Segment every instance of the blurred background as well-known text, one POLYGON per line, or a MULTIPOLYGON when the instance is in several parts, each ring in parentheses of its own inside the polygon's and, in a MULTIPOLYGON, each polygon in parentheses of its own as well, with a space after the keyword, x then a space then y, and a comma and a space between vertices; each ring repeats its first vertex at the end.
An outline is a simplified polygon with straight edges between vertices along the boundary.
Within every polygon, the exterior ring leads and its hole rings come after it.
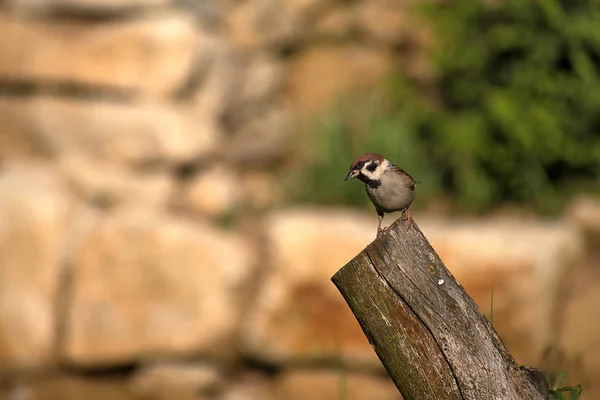
POLYGON ((600 399, 600 3, 592 0, 499 1, 285 0, 0 0, 0 398, 14 400, 76 399, 289 400, 319 399, 392 400, 400 397, 329 277, 374 239, 378 219, 360 183, 342 181, 353 158, 366 151, 380 152, 421 181, 412 214, 443 260, 485 313, 519 363, 543 369, 562 385, 583 384, 583 399, 600 399))

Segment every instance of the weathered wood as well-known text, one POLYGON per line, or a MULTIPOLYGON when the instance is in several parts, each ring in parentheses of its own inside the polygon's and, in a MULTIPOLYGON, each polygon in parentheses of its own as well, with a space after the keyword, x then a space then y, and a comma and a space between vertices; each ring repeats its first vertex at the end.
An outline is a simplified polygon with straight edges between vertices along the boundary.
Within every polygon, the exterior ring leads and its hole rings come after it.
POLYGON ((538 400, 547 399, 545 388, 540 388, 533 372, 520 369, 485 316, 447 269, 416 224, 407 233, 404 221, 397 221, 383 234, 340 270, 332 278, 358 320, 365 334, 405 400, 442 399, 481 400, 538 400))

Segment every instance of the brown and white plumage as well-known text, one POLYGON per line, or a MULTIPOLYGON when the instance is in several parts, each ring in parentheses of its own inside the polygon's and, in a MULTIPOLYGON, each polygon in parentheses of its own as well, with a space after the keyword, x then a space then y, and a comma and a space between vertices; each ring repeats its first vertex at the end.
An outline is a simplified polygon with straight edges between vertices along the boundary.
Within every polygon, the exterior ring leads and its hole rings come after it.
POLYGON ((381 224, 385 214, 398 211, 402 211, 404 216, 407 220, 407 229, 411 228, 411 214, 409 208, 414 199, 415 186, 418 182, 413 179, 406 171, 392 164, 380 154, 374 153, 365 153, 354 160, 351 165, 346 180, 356 178, 364 182, 367 193, 370 199, 374 205, 378 216, 379 222, 377 230, 377 236, 383 231, 381 224))

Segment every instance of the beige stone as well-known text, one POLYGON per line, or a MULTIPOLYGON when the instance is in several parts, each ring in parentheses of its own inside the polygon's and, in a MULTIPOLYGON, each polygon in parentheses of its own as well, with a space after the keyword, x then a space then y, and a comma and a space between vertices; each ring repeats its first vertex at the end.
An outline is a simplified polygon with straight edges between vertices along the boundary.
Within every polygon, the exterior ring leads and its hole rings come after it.
POLYGON ((104 14, 156 6, 169 3, 172 0, 5 0, 10 11, 15 13, 28 15, 30 14, 49 13, 57 11, 66 12, 75 12, 89 14, 95 14, 100 13, 104 14))
POLYGON ((222 166, 214 166, 207 170, 200 173, 185 189, 181 199, 176 199, 177 202, 181 201, 183 208, 197 214, 204 215, 211 217, 218 217, 232 210, 238 205, 241 198, 240 184, 234 172, 222 166))
POLYGON ((352 32, 357 29, 357 17, 355 9, 344 4, 326 11, 316 20, 312 35, 317 39, 326 40, 342 40, 351 37, 352 32))
POLYGON ((254 102, 267 100, 277 96, 282 88, 283 76, 282 64, 273 57, 265 54, 259 54, 250 58, 248 65, 244 69, 244 74, 242 87, 239 93, 239 100, 243 102, 254 102))
POLYGON ((211 120, 199 118, 195 113, 183 108, 178 108, 162 103, 124 104, 98 100, 79 101, 74 99, 61 99, 45 96, 30 98, 0 98, 0 141, 15 144, 6 150, 0 150, 0 157, 9 158, 36 154, 59 157, 77 156, 117 164, 142 165, 153 163, 179 163, 207 155, 215 149, 219 134, 211 120))
POLYGON ((238 99, 244 76, 241 62, 239 60, 239 54, 222 37, 214 36, 206 36, 204 41, 203 48, 211 50, 205 52, 208 56, 199 64, 198 69, 204 72, 198 88, 192 92, 190 102, 198 113, 204 118, 220 118, 232 104, 238 99))
POLYGON ((386 45, 392 45, 397 43, 401 43, 408 33, 407 25, 405 21, 407 4, 404 2, 392 0, 370 0, 372 1, 358 2, 355 11, 358 28, 369 37, 386 45))
POLYGON ((55 311, 59 281, 64 263, 64 248, 67 238, 71 205, 65 185, 56 172, 44 164, 5 164, 0 171, 0 369, 4 367, 20 368, 37 367, 51 362, 57 321, 55 311))
POLYGON ((584 251, 580 260, 572 263, 561 281, 556 311, 553 318, 555 336, 544 366, 546 370, 557 372, 567 372, 567 384, 581 384, 584 389, 582 399, 594 399, 600 397, 600 352, 597 345, 600 328, 600 310, 598 306, 600 299, 600 203, 597 198, 587 196, 575 199, 568 207, 563 222, 580 234, 584 245, 584 251))
POLYGON ((240 377, 228 385, 221 397, 222 400, 271 400, 282 399, 275 396, 274 389, 271 381, 263 374, 259 374, 255 372, 246 372, 240 377))
POLYGON ((336 3, 335 1, 327 0, 252 0, 244 2, 230 2, 230 6, 225 15, 225 24, 229 40, 238 47, 253 49, 259 47, 275 47, 284 48, 288 46, 297 44, 310 36, 317 19, 336 3))
POLYGON ((104 207, 130 205, 160 207, 167 205, 174 190, 174 182, 166 171, 155 171, 148 173, 137 173, 127 168, 108 163, 95 161, 75 154, 59 158, 57 166, 79 196, 89 202, 104 207))
POLYGON ((258 358, 281 363, 291 360, 337 360, 340 356, 355 363, 379 367, 379 361, 364 336, 356 320, 330 279, 337 270, 349 261, 373 239, 376 218, 368 218, 342 210, 302 210, 298 209, 273 214, 267 222, 267 248, 271 257, 269 261, 270 269, 248 316, 241 337, 245 351, 258 358))
POLYGON ((402 398, 391 379, 386 376, 373 376, 340 370, 319 370, 313 371, 303 370, 285 372, 276 384, 277 392, 277 398, 289 400, 336 400, 340 399, 353 400, 401 400, 402 398))
POLYGON ((216 368, 208 365, 185 363, 169 363, 165 364, 150 365, 143 368, 132 377, 130 384, 132 391, 143 398, 160 399, 199 399, 202 394, 208 394, 216 392, 223 383, 221 374, 216 368))
POLYGON ((585 241, 587 247, 592 251, 600 246, 600 198, 588 196, 583 196, 576 199, 568 205, 564 218, 565 222, 580 232, 585 241))
POLYGON ((233 44, 239 47, 251 48, 267 46, 295 41, 300 33, 299 16, 285 7, 285 0, 252 0, 239 3, 232 2, 230 7, 225 14, 225 22, 227 37, 233 44))
POLYGON ((361 39, 374 45, 385 47, 392 47, 404 41, 410 29, 406 22, 406 3, 392 0, 373 0, 369 1, 359 1, 348 4, 341 4, 336 7, 332 7, 319 14, 311 33, 316 39, 327 40, 352 41, 357 32, 361 35, 361 39))
POLYGON ((75 250, 72 262, 74 268, 71 307, 67 324, 65 344, 61 354, 74 365, 107 365, 156 356, 171 356, 203 353, 211 355, 222 354, 231 351, 229 344, 237 325, 240 309, 238 293, 249 273, 249 254, 246 247, 237 237, 220 231, 208 225, 194 223, 140 207, 120 209, 100 220, 75 250))
POLYGON ((136 20, 127 19, 108 23, 82 24, 10 19, 6 17, 0 17, 0 76, 2 80, 61 82, 90 87, 99 87, 155 96, 171 94, 182 86, 189 75, 196 48, 198 34, 191 17, 181 14, 163 13, 136 20))
POLYGON ((566 211, 566 218, 582 228, 583 230, 587 231, 600 230, 600 198, 589 196, 583 196, 576 199, 570 204, 566 211))
POLYGON ((239 165, 248 166, 260 166, 271 165, 275 162, 281 160, 290 147, 291 134, 293 131, 291 127, 291 116, 289 112, 286 108, 280 106, 274 107, 263 115, 256 115, 241 126, 226 143, 227 149, 226 155, 227 159, 239 165))
POLYGON ((600 350, 597 345, 598 337, 600 330, 600 311, 598 307, 600 303, 600 280, 596 277, 593 287, 575 293, 571 293, 560 315, 556 316, 557 327, 559 331, 558 340, 556 344, 563 357, 560 364, 554 366, 555 370, 567 372, 568 384, 581 384, 584 389, 584 398, 594 399, 600 397, 600 383, 597 379, 600 375, 600 350))
POLYGON ((4 161, 11 160, 37 158, 47 158, 51 156, 52 152, 48 145, 41 140, 39 140, 33 135, 29 135, 22 129, 22 125, 18 117, 9 112, 7 116, 6 110, 0 110, 0 163, 4 161))
POLYGON ((17 382, 14 388, 2 399, 9 400, 46 400, 50 399, 71 400, 102 400, 106 399, 117 400, 135 400, 126 384, 121 380, 117 379, 113 376, 108 376, 100 374, 97 376, 89 376, 73 374, 69 375, 65 374, 61 375, 57 374, 50 374, 39 379, 24 379, 20 382, 17 382))
POLYGON ((271 172, 251 170, 241 174, 240 180, 241 190, 243 194, 244 204, 252 209, 267 210, 285 202, 285 186, 287 183, 279 181, 271 172))
POLYGON ((293 109, 301 114, 309 114, 322 111, 341 95, 348 91, 369 87, 381 80, 391 67, 391 59, 387 51, 373 47, 365 47, 351 44, 349 45, 318 45, 307 48, 291 59, 286 69, 286 94, 293 109))

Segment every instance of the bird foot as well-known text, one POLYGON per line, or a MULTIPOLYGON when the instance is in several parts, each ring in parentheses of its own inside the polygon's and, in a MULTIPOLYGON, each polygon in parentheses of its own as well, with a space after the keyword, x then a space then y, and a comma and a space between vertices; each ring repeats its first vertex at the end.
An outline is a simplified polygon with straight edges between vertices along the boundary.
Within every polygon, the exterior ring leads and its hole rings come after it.
POLYGON ((412 217, 410 213, 410 210, 406 210, 406 216, 407 214, 406 220, 407 218, 406 227, 406 232, 408 232, 408 231, 412 225, 412 217))
POLYGON ((377 232, 377 237, 384 233, 385 230, 387 230, 387 227, 382 227, 384 228, 379 228, 377 232))
POLYGON ((403 210, 401 218, 403 221, 407 221, 407 227, 406 231, 408 232, 412 225, 412 220, 411 213, 409 209, 405 209, 407 210, 403 210))

